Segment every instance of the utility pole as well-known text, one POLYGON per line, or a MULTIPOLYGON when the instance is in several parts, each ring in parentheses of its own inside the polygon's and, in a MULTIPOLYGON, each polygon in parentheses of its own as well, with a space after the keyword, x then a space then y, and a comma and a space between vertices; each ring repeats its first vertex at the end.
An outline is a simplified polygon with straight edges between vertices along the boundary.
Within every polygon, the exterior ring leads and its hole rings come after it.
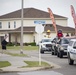
POLYGON ((20 53, 23 53, 23 0, 21 2, 21 9, 22 7, 21 12, 21 49, 20 53))

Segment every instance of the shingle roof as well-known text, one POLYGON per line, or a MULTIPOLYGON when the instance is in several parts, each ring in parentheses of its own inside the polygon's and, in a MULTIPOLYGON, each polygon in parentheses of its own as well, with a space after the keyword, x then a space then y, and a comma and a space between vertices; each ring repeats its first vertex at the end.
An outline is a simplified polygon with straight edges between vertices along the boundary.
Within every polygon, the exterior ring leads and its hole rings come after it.
MULTIPOLYGON (((57 30, 61 29, 63 32, 73 32, 74 34, 75 30, 75 29, 70 27, 66 27, 58 25, 55 26, 57 26, 57 30)), ((54 28, 52 24, 46 24, 45 29, 45 31, 49 30, 55 32, 54 28)))
MULTIPOLYGON (((32 8, 24 8, 24 18, 50 18, 49 15, 49 13, 38 9, 32 8)), ((0 19, 13 18, 21 18, 21 9, 16 11, 0 16, 0 19)), ((57 18, 63 18, 67 19, 68 18, 58 15, 54 14, 54 17, 57 18)))
MULTIPOLYGON (((66 33, 70 32, 68 33, 75 33, 75 29, 70 27, 65 27, 58 25, 57 24, 57 29, 62 29, 62 32, 66 33)), ((23 32, 30 33, 34 33, 35 31, 35 27, 23 27, 23 32)), ((54 28, 52 24, 46 24, 45 28, 44 29, 45 33, 48 29, 49 30, 52 32, 55 32, 54 28)), ((16 32, 21 32, 21 27, 11 30, 0 30, 0 32, 7 32, 11 33, 16 32)))
MULTIPOLYGON (((2 32, 7 33, 5 32, 12 33, 21 33, 21 27, 18 28, 10 30, 0 30, 0 32, 2 32)), ((34 33, 35 31, 35 27, 23 27, 23 32, 26 33, 34 33)))

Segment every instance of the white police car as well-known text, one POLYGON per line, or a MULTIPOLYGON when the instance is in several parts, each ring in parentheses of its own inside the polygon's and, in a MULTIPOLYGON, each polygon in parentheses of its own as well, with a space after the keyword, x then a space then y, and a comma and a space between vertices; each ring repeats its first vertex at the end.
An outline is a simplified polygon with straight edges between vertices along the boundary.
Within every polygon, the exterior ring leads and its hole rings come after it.
POLYGON ((75 60, 76 62, 76 39, 71 39, 67 48, 68 52, 67 50, 68 60, 69 65, 73 65, 74 63, 75 60))

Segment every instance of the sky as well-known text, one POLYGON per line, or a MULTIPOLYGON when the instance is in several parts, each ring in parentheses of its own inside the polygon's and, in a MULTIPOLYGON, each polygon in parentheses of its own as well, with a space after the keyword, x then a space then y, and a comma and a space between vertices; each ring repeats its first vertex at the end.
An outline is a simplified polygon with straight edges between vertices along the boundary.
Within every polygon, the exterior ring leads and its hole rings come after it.
MULTIPOLYGON (((38 9, 48 12, 47 8, 49 7, 52 11, 54 14, 60 15, 68 18, 68 24, 66 24, 70 27, 74 27, 73 28, 75 27, 72 16, 71 17, 71 12, 70 5, 74 5, 73 6, 76 12, 76 0, 24 0, 24 8, 28 8, 32 7, 38 9)), ((3 15, 17 10, 21 9, 21 4, 22 0, 0 0, 0 15, 3 15)))

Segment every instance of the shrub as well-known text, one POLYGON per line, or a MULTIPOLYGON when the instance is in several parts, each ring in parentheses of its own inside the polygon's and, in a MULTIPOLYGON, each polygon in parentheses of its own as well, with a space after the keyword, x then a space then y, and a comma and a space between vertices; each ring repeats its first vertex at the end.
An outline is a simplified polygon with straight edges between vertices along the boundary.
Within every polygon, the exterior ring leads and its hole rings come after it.
POLYGON ((34 42, 30 42, 32 43, 24 43, 25 46, 31 45, 32 46, 36 46, 36 43, 34 42))
POLYGON ((20 46, 20 43, 16 42, 18 43, 12 42, 8 42, 7 46, 12 46, 17 45, 15 46, 20 46))
POLYGON ((15 45, 11 42, 8 42, 7 46, 13 46, 15 45))
POLYGON ((36 43, 35 42, 31 42, 30 44, 29 42, 29 45, 34 46, 36 46, 36 43))

